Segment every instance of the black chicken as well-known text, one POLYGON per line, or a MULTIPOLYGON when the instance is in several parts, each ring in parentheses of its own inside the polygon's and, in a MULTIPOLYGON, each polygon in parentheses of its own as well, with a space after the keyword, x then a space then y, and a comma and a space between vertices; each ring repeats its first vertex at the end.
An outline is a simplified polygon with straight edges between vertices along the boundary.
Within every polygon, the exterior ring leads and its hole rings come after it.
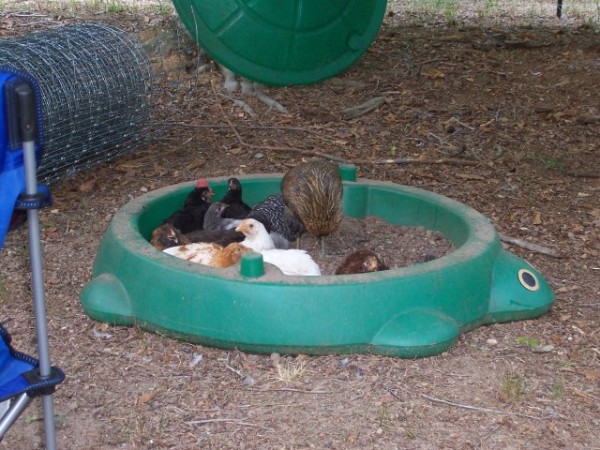
POLYGON ((245 203, 242 198, 242 187, 238 178, 230 178, 228 181, 228 190, 221 200, 221 202, 230 206, 223 212, 221 217, 235 219, 243 219, 247 217, 251 210, 250 206, 245 203))
POLYGON ((269 233, 275 232, 279 234, 289 241, 295 241, 305 230, 304 226, 289 207, 285 204, 282 194, 271 195, 254 207, 249 214, 248 218, 255 219, 262 223, 269 233))
POLYGON ((207 179, 200 179, 196 184, 195 188, 190 192, 184 201, 183 208, 177 211, 167 218, 163 223, 171 224, 183 234, 202 229, 203 225, 204 217, 210 205, 211 198, 214 193, 208 184, 207 179))
POLYGON ((342 204, 343 186, 337 164, 322 160, 314 160, 299 165, 289 170, 285 175, 282 181, 282 191, 285 202, 301 221, 308 232, 319 239, 321 246, 321 252, 324 253, 324 243, 323 238, 337 230, 342 220, 342 204))

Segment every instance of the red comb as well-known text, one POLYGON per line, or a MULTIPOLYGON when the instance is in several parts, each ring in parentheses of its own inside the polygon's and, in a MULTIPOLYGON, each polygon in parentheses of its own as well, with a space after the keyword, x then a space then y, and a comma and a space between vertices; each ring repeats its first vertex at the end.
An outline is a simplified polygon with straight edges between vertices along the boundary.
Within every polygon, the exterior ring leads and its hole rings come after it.
POLYGON ((196 183, 196 187, 199 188, 205 188, 209 187, 208 183, 206 179, 199 179, 196 183))

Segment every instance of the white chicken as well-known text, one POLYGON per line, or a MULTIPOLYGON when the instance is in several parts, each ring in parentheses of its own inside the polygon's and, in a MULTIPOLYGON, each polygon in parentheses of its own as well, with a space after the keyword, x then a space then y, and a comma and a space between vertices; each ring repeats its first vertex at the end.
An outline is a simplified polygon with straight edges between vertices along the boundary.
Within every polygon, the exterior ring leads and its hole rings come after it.
POLYGON ((166 253, 191 262, 207 265, 209 265, 216 253, 224 248, 222 246, 214 243, 208 243, 201 242, 197 243, 191 243, 179 246, 171 247, 162 250, 166 253))
POLYGON ((272 249, 268 250, 264 250, 261 252, 264 262, 272 264, 279 268, 284 275, 311 276, 320 276, 321 272, 318 265, 306 251, 298 249, 290 249, 286 250, 280 249, 272 249))
POLYGON ((237 227, 235 230, 244 234, 245 238, 241 243, 244 246, 256 252, 260 252, 267 250, 274 249, 275 247, 274 241, 262 223, 255 219, 244 219, 237 227))
POLYGON ((264 262, 272 264, 279 268, 284 275, 313 276, 320 276, 321 274, 319 266, 306 251, 297 249, 276 249, 273 240, 262 223, 254 219, 245 219, 241 223, 235 230, 241 232, 246 236, 245 240, 241 242, 242 245, 262 254, 264 262))
POLYGON ((166 253, 191 262, 217 268, 227 268, 239 262, 243 254, 253 251, 243 246, 238 242, 234 242, 224 247, 214 243, 192 243, 168 248, 163 250, 166 253))

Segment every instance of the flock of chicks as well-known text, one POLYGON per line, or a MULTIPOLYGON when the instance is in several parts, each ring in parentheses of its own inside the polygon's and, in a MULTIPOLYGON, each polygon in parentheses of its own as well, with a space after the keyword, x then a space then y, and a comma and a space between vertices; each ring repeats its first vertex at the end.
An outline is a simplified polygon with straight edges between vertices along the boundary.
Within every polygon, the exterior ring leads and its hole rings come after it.
MULTIPOLYGON (((184 202, 183 207, 166 219, 152 234, 151 242, 154 247, 174 256, 211 267, 224 268, 238 263, 244 253, 255 252, 262 254, 264 262, 277 266, 285 275, 318 276, 321 272, 319 266, 306 251, 290 247, 290 243, 295 241, 297 248, 302 234, 306 231, 320 240, 321 252, 324 253, 324 238, 338 229, 342 220, 342 206, 343 184, 336 164, 320 160, 301 164, 289 170, 282 179, 281 193, 269 196, 252 208, 245 203, 242 197, 242 187, 238 178, 229 178, 228 191, 219 202, 210 202, 214 194, 206 179, 199 180, 184 202)), ((387 265, 371 250, 362 249, 350 254, 336 270, 335 274, 346 274, 372 272, 388 269, 387 265)))

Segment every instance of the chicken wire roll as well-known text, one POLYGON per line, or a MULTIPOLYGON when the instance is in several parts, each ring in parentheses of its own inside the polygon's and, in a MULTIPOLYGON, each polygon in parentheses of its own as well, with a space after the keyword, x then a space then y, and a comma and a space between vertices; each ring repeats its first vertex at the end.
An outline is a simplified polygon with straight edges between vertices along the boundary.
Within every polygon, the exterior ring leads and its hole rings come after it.
POLYGON ((0 64, 27 72, 37 80, 41 90, 45 149, 38 170, 38 176, 41 181, 50 184, 75 173, 132 151, 140 145, 148 134, 146 128, 150 120, 152 97, 152 71, 149 59, 140 44, 132 39, 122 30, 103 24, 82 24, 51 29, 9 39, 0 39, 0 64))

